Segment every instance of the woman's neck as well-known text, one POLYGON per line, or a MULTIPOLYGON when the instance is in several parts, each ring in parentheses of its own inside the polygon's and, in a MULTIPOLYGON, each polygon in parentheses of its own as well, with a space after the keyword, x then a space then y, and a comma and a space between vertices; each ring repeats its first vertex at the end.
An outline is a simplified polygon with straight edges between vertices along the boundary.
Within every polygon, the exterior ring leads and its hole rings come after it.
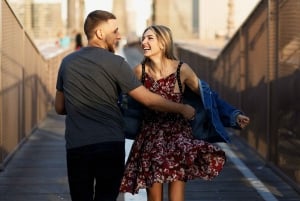
POLYGON ((161 59, 163 58, 151 58, 149 62, 149 66, 154 70, 162 70, 168 67, 170 62, 170 60, 165 58, 161 59))
POLYGON ((156 80, 163 78, 169 75, 174 72, 173 66, 173 62, 175 61, 168 59, 158 59, 156 60, 150 59, 148 64, 149 66, 148 73, 156 80))

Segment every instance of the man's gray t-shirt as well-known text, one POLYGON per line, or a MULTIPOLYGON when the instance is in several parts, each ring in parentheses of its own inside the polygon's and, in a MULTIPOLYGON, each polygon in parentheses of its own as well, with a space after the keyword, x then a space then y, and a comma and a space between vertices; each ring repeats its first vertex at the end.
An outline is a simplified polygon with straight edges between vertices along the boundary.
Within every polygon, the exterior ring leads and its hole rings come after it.
POLYGON ((66 128, 65 132, 66 144, 67 149, 98 143, 116 141, 124 141, 123 124, 122 116, 119 108, 117 104, 118 98, 120 91, 126 93, 138 87, 142 84, 137 78, 128 64, 123 58, 104 49, 95 47, 85 47, 80 50, 73 53, 65 57, 62 62, 59 70, 56 88, 64 93, 65 99, 65 105, 67 113, 66 118, 66 128))

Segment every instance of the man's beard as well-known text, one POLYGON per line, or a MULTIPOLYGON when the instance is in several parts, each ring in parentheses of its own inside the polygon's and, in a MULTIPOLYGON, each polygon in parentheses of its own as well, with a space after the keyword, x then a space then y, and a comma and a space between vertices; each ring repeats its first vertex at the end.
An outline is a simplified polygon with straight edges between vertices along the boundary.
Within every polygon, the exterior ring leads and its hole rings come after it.
POLYGON ((109 45, 108 48, 109 53, 110 52, 115 53, 115 50, 113 46, 109 45))
POLYGON ((107 41, 106 42, 107 46, 107 50, 110 52, 115 53, 115 49, 114 45, 113 45, 107 41))

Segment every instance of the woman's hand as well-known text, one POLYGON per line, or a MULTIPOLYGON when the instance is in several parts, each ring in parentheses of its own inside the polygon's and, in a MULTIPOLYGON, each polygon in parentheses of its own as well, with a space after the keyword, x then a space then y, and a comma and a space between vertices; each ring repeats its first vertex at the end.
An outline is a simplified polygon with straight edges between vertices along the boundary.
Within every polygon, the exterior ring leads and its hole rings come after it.
POLYGON ((237 116, 237 123, 242 129, 246 127, 250 122, 250 118, 244 115, 240 114, 237 116))

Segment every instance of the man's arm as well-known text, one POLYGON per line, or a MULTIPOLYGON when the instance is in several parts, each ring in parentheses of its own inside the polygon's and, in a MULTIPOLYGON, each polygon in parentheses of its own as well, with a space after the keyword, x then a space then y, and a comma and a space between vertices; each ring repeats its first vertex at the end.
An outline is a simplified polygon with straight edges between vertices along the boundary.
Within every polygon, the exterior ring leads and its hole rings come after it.
POLYGON ((185 104, 180 104, 166 99, 162 97, 161 96, 151 92, 146 88, 144 86, 140 86, 129 92, 128 93, 130 96, 147 107, 151 109, 160 111, 165 112, 181 113, 186 119, 193 119, 195 114, 195 110, 192 106, 185 104))
POLYGON ((62 91, 57 90, 56 92, 55 101, 55 109, 56 113, 61 115, 65 115, 67 114, 65 108, 65 99, 64 95, 62 91))

